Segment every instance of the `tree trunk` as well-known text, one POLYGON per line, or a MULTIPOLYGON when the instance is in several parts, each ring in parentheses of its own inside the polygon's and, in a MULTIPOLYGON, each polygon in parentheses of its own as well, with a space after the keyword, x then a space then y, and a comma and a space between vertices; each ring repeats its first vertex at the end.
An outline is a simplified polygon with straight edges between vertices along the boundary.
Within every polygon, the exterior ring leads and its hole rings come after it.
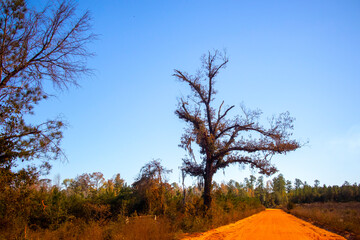
POLYGON ((212 179, 213 175, 211 173, 207 173, 204 177, 204 192, 203 196, 204 204, 206 208, 206 210, 210 209, 212 200, 211 194, 212 186, 212 179))

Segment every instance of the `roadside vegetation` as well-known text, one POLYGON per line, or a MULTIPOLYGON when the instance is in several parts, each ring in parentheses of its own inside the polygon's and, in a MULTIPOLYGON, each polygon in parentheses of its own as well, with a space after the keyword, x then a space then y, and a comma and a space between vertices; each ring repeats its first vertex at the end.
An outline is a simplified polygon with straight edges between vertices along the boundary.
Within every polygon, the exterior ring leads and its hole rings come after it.
POLYGON ((264 208, 260 201, 242 184, 233 181, 226 184, 213 184, 214 200, 211 210, 206 211, 203 203, 202 194, 203 187, 201 183, 188 187, 180 187, 177 183, 169 184, 165 179, 169 171, 162 167, 159 160, 153 160, 142 168, 137 179, 132 185, 127 185, 118 173, 111 179, 104 179, 103 174, 98 172, 80 175, 73 179, 66 179, 61 183, 51 184, 51 180, 41 179, 37 176, 30 178, 18 178, 11 184, 6 186, 0 196, 0 239, 177 239, 184 233, 200 232, 241 219, 263 210, 264 208))
MULTIPOLYGON (((265 183, 263 177, 250 176, 242 182, 231 181, 219 184, 213 181, 212 190, 213 205, 207 212, 202 198, 203 190, 202 182, 196 182, 191 186, 186 186, 175 183, 170 184, 166 179, 170 171, 163 167, 160 160, 153 160, 140 169, 137 179, 130 185, 125 182, 118 173, 112 179, 105 179, 102 173, 98 172, 80 175, 73 179, 58 180, 41 179, 39 175, 27 176, 19 174, 10 185, 6 185, 1 182, 2 190, 0 197, 0 239, 180 239, 187 234, 204 231, 242 219, 265 209, 264 206, 274 208, 284 208, 293 214, 351 239, 359 239, 360 213, 360 185, 345 183, 341 186, 320 186, 317 180, 313 186, 296 179, 294 185, 280 174, 265 183)), ((0 181, 5 180, 2 175, 0 181)))
POLYGON ((358 202, 336 203, 338 202, 330 202, 326 203, 299 204, 295 206, 294 209, 290 210, 290 213, 296 216, 326 229, 337 233, 349 239, 360 239, 360 203, 358 202))

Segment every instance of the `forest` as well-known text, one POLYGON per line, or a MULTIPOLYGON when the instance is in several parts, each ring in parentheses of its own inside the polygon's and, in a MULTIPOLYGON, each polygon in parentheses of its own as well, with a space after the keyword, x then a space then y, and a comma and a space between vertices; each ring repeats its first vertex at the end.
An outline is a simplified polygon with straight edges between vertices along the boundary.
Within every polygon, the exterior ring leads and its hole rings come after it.
POLYGON ((112 179, 105 179, 102 173, 98 172, 82 174, 73 179, 64 179, 61 183, 42 178, 36 174, 30 176, 20 171, 12 176, 1 176, 0 215, 1 222, 0 239, 80 239, 95 235, 94 239, 144 239, 145 234, 151 239, 175 239, 186 233, 199 232, 238 220, 268 208, 283 208, 291 211, 298 204, 309 203, 360 202, 360 185, 345 182, 342 186, 329 186, 321 185, 317 179, 312 186, 298 179, 293 181, 287 180, 281 174, 265 182, 263 176, 256 177, 252 175, 241 182, 231 181, 227 183, 219 183, 213 182, 212 186, 214 202, 210 211, 206 211, 202 198, 203 190, 203 184, 199 181, 191 186, 185 186, 174 183, 170 183, 166 180, 170 171, 163 167, 160 160, 152 160, 141 169, 137 178, 132 184, 127 184, 118 173, 112 179), (133 231, 133 227, 139 229, 139 231, 133 231))

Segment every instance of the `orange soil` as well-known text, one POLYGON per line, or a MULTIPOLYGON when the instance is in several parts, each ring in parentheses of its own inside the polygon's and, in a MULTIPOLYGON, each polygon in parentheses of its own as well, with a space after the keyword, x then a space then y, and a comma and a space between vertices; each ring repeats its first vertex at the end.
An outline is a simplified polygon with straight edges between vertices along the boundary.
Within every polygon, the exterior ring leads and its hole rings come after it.
POLYGON ((187 237, 182 240, 239 240, 237 239, 246 240, 266 239, 277 240, 304 240, 308 239, 325 240, 346 240, 343 237, 320 228, 284 212, 284 211, 276 209, 267 209, 267 210, 246 218, 235 223, 217 228, 201 234, 195 237, 187 237))

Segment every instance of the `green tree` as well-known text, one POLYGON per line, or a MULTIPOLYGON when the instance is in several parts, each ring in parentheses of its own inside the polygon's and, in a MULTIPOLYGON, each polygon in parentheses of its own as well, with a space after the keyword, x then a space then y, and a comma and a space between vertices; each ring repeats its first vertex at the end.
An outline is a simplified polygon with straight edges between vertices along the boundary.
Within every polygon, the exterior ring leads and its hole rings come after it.
POLYGON ((255 191, 255 197, 257 197, 264 206, 266 202, 266 191, 264 187, 264 183, 263 176, 259 176, 257 180, 255 191))
POLYGON ((295 181, 294 186, 295 186, 293 198, 295 203, 300 203, 302 200, 302 189, 303 183, 300 179, 296 178, 295 181))
POLYGON ((178 108, 175 112, 177 116, 189 125, 182 137, 180 147, 184 148, 188 153, 187 157, 183 159, 183 170, 192 176, 202 178, 204 183, 204 192, 203 196, 204 202, 208 209, 211 206, 212 196, 211 197, 213 175, 219 170, 235 164, 247 164, 252 168, 258 169, 261 174, 271 175, 277 171, 276 167, 270 163, 271 157, 276 154, 283 154, 295 150, 301 146, 296 140, 290 140, 291 132, 289 131, 293 129, 293 120, 288 113, 283 113, 271 119, 268 127, 264 127, 259 120, 261 114, 260 110, 251 111, 242 106, 243 115, 228 118, 228 114, 235 106, 225 107, 223 101, 217 109, 214 102, 216 91, 214 87, 216 77, 222 69, 226 67, 228 60, 225 54, 215 51, 207 54, 202 57, 202 69, 194 76, 179 70, 175 70, 174 76, 180 81, 189 85, 192 93, 187 99, 183 98, 179 100, 178 108), (199 160, 194 150, 194 143, 198 144, 201 156, 199 160))
POLYGON ((256 180, 256 177, 252 175, 250 175, 250 179, 246 178, 244 179, 245 185, 247 189, 248 194, 250 197, 254 197, 254 188, 256 180))
POLYGON ((295 181, 295 190, 297 190, 301 188, 303 184, 303 182, 299 179, 296 178, 295 181))
POLYGON ((292 182, 290 180, 286 180, 286 192, 289 194, 292 190, 292 182))
POLYGON ((314 183, 314 187, 317 188, 320 186, 320 181, 319 180, 315 180, 314 183))
POLYGON ((281 205, 287 203, 286 186, 286 181, 282 174, 279 174, 277 178, 276 176, 273 180, 273 190, 275 197, 275 204, 277 205, 281 205))
POLYGON ((114 191, 115 189, 116 194, 118 194, 124 186, 125 182, 121 177, 119 173, 115 175, 113 179, 114 187, 114 191))

